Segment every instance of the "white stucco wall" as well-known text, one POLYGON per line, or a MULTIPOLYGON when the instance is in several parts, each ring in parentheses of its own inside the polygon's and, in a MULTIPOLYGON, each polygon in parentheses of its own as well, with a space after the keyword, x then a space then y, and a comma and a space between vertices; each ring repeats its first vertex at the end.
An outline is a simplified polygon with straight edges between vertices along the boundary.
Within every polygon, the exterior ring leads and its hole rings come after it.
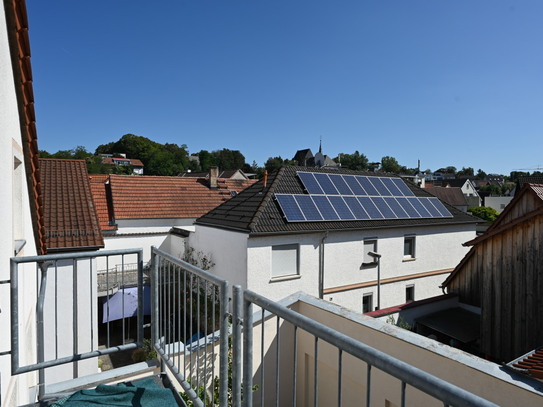
MULTIPOLYGON (((0 236, 0 281, 10 280, 9 258, 14 255, 14 239, 25 239, 26 244, 19 256, 36 254, 27 186, 16 96, 8 43, 4 7, 4 2, 0 6, 0 173, 0 222, 2 229, 0 236)), ((32 311, 35 304, 35 278, 31 267, 24 267, 19 282, 21 295, 20 300, 21 311, 19 316, 20 330, 25 336, 25 341, 19 345, 24 357, 32 357, 30 343, 35 334, 35 322, 32 311)), ((7 405, 13 400, 19 404, 28 403, 28 389, 37 383, 37 375, 33 373, 11 378, 11 364, 9 355, 0 356, 1 394, 2 401, 7 405)), ((0 352, 10 350, 10 284, 0 284, 0 352)))
POLYGON ((200 225, 196 225, 195 233, 189 236, 188 244, 197 251, 201 251, 205 255, 210 258, 215 265, 210 271, 233 284, 238 284, 247 289, 247 241, 248 235, 244 233, 230 231, 207 227, 200 225))
POLYGON ((503 196, 505 197, 495 197, 489 196, 484 198, 484 206, 486 207, 490 207, 494 209, 499 213, 503 212, 506 206, 510 203, 513 198, 514 197, 503 196))
POLYGON ((196 218, 162 218, 160 219, 156 218, 148 219, 143 218, 139 219, 119 219, 115 221, 118 227, 117 234, 144 233, 153 233, 168 232, 173 226, 192 226, 196 218))

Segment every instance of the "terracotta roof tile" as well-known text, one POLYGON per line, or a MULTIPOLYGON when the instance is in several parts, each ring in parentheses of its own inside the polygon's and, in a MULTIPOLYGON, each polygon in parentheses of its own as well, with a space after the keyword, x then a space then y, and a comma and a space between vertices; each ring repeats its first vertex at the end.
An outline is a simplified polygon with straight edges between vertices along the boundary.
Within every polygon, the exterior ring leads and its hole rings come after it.
MULTIPOLYGON (((111 201, 115 219, 160 218, 198 218, 254 183, 254 180, 218 179, 218 188, 214 189, 209 188, 209 181, 201 178, 184 177, 138 176, 110 175, 111 201)), ((97 202, 97 206, 103 210, 103 202, 100 197, 101 192, 93 188, 93 193, 97 202)), ((104 228, 104 218, 101 214, 101 226, 104 228)))
POLYGON ((518 372, 526 374, 540 380, 543 380, 543 346, 536 349, 507 364, 507 366, 518 372))
POLYGON ((96 248, 105 246, 103 240, 93 199, 85 161, 81 160, 39 159, 42 190, 42 194, 44 202, 44 217, 48 251, 55 250, 66 250, 96 248))
POLYGON ((10 49, 21 127, 22 145, 24 153, 28 188, 33 221, 34 236, 38 255, 46 252, 46 242, 41 194, 38 158, 37 135, 35 122, 34 101, 32 82, 32 72, 30 60, 30 45, 28 33, 28 23, 25 0, 11 0, 4 3, 10 49))

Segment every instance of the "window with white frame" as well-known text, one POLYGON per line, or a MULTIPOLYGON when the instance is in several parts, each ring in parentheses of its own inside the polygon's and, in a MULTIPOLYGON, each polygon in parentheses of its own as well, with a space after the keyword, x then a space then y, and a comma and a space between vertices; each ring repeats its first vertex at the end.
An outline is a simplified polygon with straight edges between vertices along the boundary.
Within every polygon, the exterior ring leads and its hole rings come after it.
POLYGON ((415 257, 415 236, 405 236, 404 239, 404 251, 403 256, 404 260, 414 259, 415 257))
POLYGON ((272 278, 276 278, 288 276, 294 276, 299 274, 299 244, 287 244, 285 245, 280 245, 272 246, 272 278))
POLYGON ((377 258, 368 254, 370 252, 377 252, 377 239, 367 239, 362 243, 364 244, 363 253, 363 264, 364 266, 377 264, 377 258))

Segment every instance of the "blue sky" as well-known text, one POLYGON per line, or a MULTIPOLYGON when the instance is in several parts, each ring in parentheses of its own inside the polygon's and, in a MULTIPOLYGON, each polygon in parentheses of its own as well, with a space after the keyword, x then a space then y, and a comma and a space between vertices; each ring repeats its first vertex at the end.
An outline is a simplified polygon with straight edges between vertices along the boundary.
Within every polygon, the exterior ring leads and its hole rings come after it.
POLYGON ((161 143, 187 144, 189 152, 226 148, 240 150, 251 164, 253 160, 262 165, 270 155, 291 158, 298 149, 310 148, 316 153, 322 136, 324 153, 333 157, 358 150, 374 162, 389 154, 403 165, 414 168, 420 158, 422 170, 448 166, 481 168, 485 171, 507 174, 513 169, 543 167, 541 148, 543 141, 543 1, 468 0, 452 1, 386 0, 328 1, 312 0, 107 0, 84 1, 64 0, 26 0, 29 16, 39 148, 52 152, 82 145, 93 152, 98 145, 117 140, 124 134, 133 133, 161 143))

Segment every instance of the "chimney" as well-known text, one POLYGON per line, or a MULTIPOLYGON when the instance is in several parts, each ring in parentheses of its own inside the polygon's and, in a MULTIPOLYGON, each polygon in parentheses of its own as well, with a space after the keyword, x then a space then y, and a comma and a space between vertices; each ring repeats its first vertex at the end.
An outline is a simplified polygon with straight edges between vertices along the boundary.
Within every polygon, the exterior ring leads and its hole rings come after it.
POLYGON ((215 189, 218 187, 218 176, 219 174, 218 167, 214 166, 209 168, 209 182, 210 188, 215 189))

